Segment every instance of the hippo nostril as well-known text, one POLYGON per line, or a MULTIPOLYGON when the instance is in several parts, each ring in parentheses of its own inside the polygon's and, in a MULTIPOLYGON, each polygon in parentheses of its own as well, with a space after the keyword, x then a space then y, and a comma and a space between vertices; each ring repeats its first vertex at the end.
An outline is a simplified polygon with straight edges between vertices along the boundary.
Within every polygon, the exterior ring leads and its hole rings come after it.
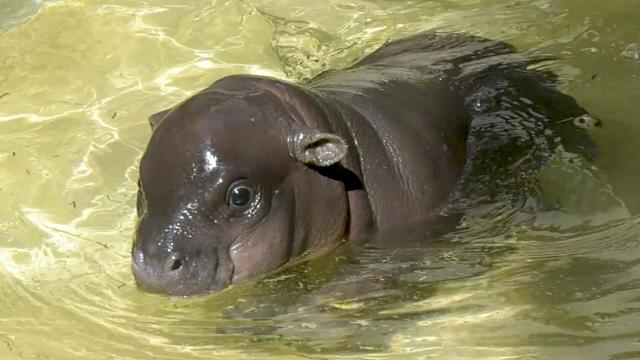
POLYGON ((175 271, 180 269, 181 268, 183 264, 183 260, 182 259, 178 259, 174 261, 170 269, 171 271, 175 271))
POLYGON ((178 271, 183 269, 186 260, 184 256, 183 256, 179 253, 174 253, 172 254, 167 259, 166 257, 164 268, 166 273, 172 273, 175 275, 178 271))

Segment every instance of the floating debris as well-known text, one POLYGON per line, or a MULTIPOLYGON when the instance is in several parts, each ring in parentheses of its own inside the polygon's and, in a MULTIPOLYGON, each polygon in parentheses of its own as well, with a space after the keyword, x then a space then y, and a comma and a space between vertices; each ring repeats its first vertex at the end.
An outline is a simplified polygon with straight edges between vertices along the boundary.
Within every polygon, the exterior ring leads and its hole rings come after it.
POLYGON ((632 43, 626 47, 620 55, 625 58, 638 62, 640 62, 640 43, 632 43))
POLYGON ((602 124, 600 120, 587 114, 575 117, 573 121, 574 125, 585 130, 590 130, 596 127, 598 127, 602 126, 602 124))
POLYGON ((579 116, 569 118, 559 121, 559 123, 567 122, 568 121, 572 121, 574 125, 582 129, 587 130, 591 130, 597 127, 601 127, 603 122, 599 119, 588 114, 584 114, 579 116))

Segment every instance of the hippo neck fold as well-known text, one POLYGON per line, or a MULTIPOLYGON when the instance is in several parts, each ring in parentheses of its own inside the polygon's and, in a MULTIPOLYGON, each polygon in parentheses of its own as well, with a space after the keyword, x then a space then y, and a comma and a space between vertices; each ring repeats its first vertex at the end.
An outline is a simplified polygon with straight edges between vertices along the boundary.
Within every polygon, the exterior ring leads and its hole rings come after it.
POLYGON ((330 126, 346 139, 353 150, 344 165, 360 177, 365 189, 362 196, 366 197, 366 202, 351 195, 349 199, 357 202, 349 207, 356 214, 366 203, 371 222, 361 218, 353 229, 391 232, 424 222, 428 222, 440 215, 439 209, 447 200, 458 180, 466 159, 466 145, 469 117, 462 98, 457 94, 436 74, 427 72, 418 86, 403 77, 412 77, 412 72, 405 72, 392 79, 375 78, 370 81, 350 82, 348 75, 335 79, 330 74, 313 83, 307 88, 325 108, 330 126), (380 80, 385 82, 385 91, 379 84, 380 80))
POLYGON ((285 104, 291 114, 291 120, 298 125, 336 134, 343 139, 348 146, 347 154, 340 163, 327 167, 311 167, 322 175, 342 183, 347 194, 348 200, 348 222, 345 240, 363 239, 377 229, 372 207, 371 200, 368 195, 362 169, 362 156, 359 148, 358 131, 353 129, 351 119, 359 115, 352 112, 345 113, 348 109, 337 106, 326 99, 323 94, 293 84, 271 79, 265 79, 273 84, 267 89, 276 94, 285 104))
POLYGON ((362 169, 362 156, 359 146, 359 133, 353 126, 353 120, 360 115, 347 108, 334 104, 326 99, 324 94, 307 90, 306 92, 323 111, 325 116, 320 118, 316 126, 324 130, 336 133, 348 144, 349 150, 345 158, 337 166, 333 166, 327 169, 316 169, 322 174, 342 182, 347 193, 349 205, 348 233, 345 237, 350 241, 365 240, 365 236, 369 235, 376 230, 377 226, 371 200, 368 193, 362 169))

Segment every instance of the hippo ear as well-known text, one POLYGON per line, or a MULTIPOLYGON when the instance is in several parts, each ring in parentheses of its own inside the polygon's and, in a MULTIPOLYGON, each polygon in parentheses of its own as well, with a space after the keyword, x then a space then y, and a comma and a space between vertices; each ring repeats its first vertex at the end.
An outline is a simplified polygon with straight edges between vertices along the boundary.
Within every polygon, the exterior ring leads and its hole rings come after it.
POLYGON ((289 138, 289 143, 292 157, 298 161, 306 164, 324 167, 332 165, 344 158, 347 152, 347 146, 344 140, 338 135, 327 133, 312 129, 306 129, 297 132, 289 138))
POLYGON ((153 130, 163 121, 166 116, 172 109, 167 109, 154 114, 150 116, 148 120, 152 130, 153 130))

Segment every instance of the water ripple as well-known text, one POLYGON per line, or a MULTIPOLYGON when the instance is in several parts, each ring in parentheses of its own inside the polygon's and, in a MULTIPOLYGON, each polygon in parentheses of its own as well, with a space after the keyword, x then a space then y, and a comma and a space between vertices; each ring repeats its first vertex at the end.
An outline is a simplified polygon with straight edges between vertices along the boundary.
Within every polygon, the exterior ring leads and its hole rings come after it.
POLYGON ((0 358, 86 359, 91 358, 148 359, 220 358, 335 359, 440 358, 454 359, 573 358, 577 352, 597 358, 637 356, 639 325, 640 218, 631 215, 638 174, 631 162, 635 142, 617 140, 616 125, 634 141, 637 126, 628 122, 637 112, 637 83, 624 72, 637 66, 623 49, 638 40, 627 18, 618 18, 608 4, 571 7, 550 0, 522 1, 327 1, 315 4, 300 0, 266 1, 173 1, 169 4, 135 4, 125 1, 55 1, 24 22, 14 23, 0 34, 0 221, 0 358), (220 77, 234 73, 249 73, 301 80, 327 69, 346 66, 388 40, 432 28, 467 32, 510 41, 522 48, 561 55, 569 60, 544 64, 560 75, 563 84, 606 116, 600 139, 606 153, 600 164, 629 183, 623 197, 617 192, 625 183, 606 186, 610 176, 561 156, 540 174, 538 192, 521 204, 497 202, 472 204, 458 229, 427 249, 341 249, 335 254, 286 270, 262 280, 236 286, 214 296, 192 299, 170 299, 138 292, 129 270, 129 253, 135 217, 134 204, 138 162, 149 135, 147 116, 177 103, 220 77))

